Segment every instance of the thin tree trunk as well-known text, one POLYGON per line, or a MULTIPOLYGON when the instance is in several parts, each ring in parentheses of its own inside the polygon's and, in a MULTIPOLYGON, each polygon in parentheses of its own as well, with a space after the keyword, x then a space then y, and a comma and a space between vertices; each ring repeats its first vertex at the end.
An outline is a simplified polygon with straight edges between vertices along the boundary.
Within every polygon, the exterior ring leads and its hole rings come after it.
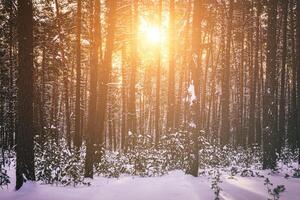
POLYGON ((287 50, 287 24, 288 10, 289 0, 285 0, 282 5, 283 13, 282 36, 283 43, 282 46, 282 54, 281 73, 280 94, 279 118, 279 131, 277 149, 277 153, 281 154, 281 150, 284 144, 286 119, 285 117, 286 115, 285 109, 286 111, 286 101, 285 103, 286 97, 286 91, 285 93, 286 87, 285 88, 286 80, 286 70, 287 50))
POLYGON ((175 44, 174 46, 175 38, 175 2, 174 0, 170 0, 169 7, 169 13, 170 11, 169 18, 169 62, 168 83, 168 101, 167 122, 167 131, 169 131, 173 130, 174 126, 175 112, 175 56, 175 48, 174 50, 175 44))
POLYGON ((298 162, 300 165, 300 0, 297 0, 296 19, 296 51, 297 73, 297 90, 298 94, 297 107, 297 124, 298 142, 298 147, 299 153, 298 162))
POLYGON ((124 45, 122 48, 122 117, 121 134, 121 149, 126 149, 126 143, 127 129, 126 125, 127 115, 127 105, 126 107, 127 101, 127 92, 126 94, 127 87, 127 83, 126 72, 127 74, 126 67, 126 61, 125 63, 126 57, 126 48, 124 45))
POLYGON ((295 14, 294 10, 294 6, 295 4, 293 0, 291 0, 290 7, 290 23, 291 29, 290 27, 291 33, 291 42, 292 72, 292 81, 291 85, 292 89, 291 100, 291 107, 289 115, 288 128, 288 132, 287 136, 288 146, 294 150, 295 150, 297 142, 297 67, 295 41, 295 19, 294 14, 295 14))
POLYGON ((136 83, 137 63, 137 39, 138 15, 138 0, 134 0, 134 7, 132 19, 132 34, 133 36, 131 46, 131 67, 129 95, 128 115, 128 126, 129 132, 130 130, 133 135, 133 139, 134 139, 133 143, 135 143, 135 138, 137 133, 136 104, 136 86, 135 88, 136 83))
MULTIPOLYGON (((249 110, 248 139, 248 145, 253 145, 255 141, 255 132, 256 130, 255 125, 256 120, 255 119, 255 115, 256 95, 256 83, 255 78, 257 77, 258 71, 258 53, 259 41, 257 32, 258 33, 259 32, 258 27, 256 27, 256 38, 254 50, 255 50, 254 57, 254 65, 252 64, 253 56, 253 46, 254 41, 253 36, 252 29, 248 31, 250 36, 249 38, 251 45, 250 51, 250 55, 251 63, 249 71, 250 75, 250 106, 249 110)), ((259 26, 258 22, 256 20, 256 26, 259 26)), ((251 10, 251 15, 253 15, 253 13, 251 10)), ((258 20, 258 17, 255 19, 258 20)))
POLYGON ((76 92, 75 111, 75 132, 74 143, 75 147, 79 148, 80 147, 82 142, 81 129, 81 0, 77 0, 77 13, 76 24, 77 28, 76 39, 76 92))
MULTIPOLYGON (((239 120, 238 131, 237 143, 242 146, 245 146, 246 142, 245 143, 246 139, 243 133, 244 131, 244 25, 243 25, 241 33, 241 55, 240 59, 239 78, 239 120)), ((244 22, 245 17, 245 13, 243 8, 242 13, 242 19, 244 22)))
MULTIPOLYGON (((159 44, 157 51, 157 64, 156 81, 156 93, 155 118, 155 143, 156 147, 159 143, 160 135, 160 129, 159 125, 160 119, 160 93, 161 85, 160 87, 161 73, 161 52, 160 53, 161 49, 159 44)), ((161 30, 162 14, 162 0, 160 0, 159 3, 159 18, 158 23, 161 30)), ((151 124, 151 121, 150 122, 151 124)))

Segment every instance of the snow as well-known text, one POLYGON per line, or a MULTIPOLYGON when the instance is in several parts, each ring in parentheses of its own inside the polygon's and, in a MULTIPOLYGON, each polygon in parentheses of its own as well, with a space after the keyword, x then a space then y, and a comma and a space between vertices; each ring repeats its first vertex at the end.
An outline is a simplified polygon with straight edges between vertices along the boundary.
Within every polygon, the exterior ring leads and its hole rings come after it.
MULTIPOLYGON (((12 184, 0 190, 0 199, 3 200, 61 200, 79 200, 83 199, 96 200, 181 200, 210 200, 215 199, 214 192, 211 188, 211 176, 206 175, 202 175, 196 178, 185 174, 181 171, 173 171, 168 174, 161 177, 148 177, 146 178, 130 176, 122 176, 119 178, 110 178, 96 177, 91 181, 91 186, 80 186, 75 188, 70 186, 64 187, 58 186, 44 185, 38 182, 36 183, 28 182, 18 191, 14 191, 14 170, 10 169, 9 176, 12 177, 12 184)), ((230 176, 223 172, 219 185, 221 189, 220 198, 226 200, 265 200, 269 197, 264 182, 265 178, 253 177, 230 176)), ((275 187, 279 184, 285 185, 286 191, 281 194, 280 199, 295 200, 299 199, 300 195, 300 178, 284 178, 283 174, 273 174, 267 171, 260 171, 260 174, 268 177, 275 187)))
MULTIPOLYGON (((224 178, 223 183, 219 184, 222 189, 221 196, 222 197, 227 200, 235 199, 242 200, 247 200, 251 199, 260 200, 264 200, 268 197, 267 193, 267 189, 264 183, 264 179, 255 177, 240 177, 236 178, 224 178)), ((300 187, 300 180, 296 179, 291 180, 285 179, 282 177, 276 177, 272 176, 270 181, 275 185, 273 186, 280 185, 285 185, 286 191, 280 195, 280 199, 297 200, 300 196, 299 185, 300 187)))

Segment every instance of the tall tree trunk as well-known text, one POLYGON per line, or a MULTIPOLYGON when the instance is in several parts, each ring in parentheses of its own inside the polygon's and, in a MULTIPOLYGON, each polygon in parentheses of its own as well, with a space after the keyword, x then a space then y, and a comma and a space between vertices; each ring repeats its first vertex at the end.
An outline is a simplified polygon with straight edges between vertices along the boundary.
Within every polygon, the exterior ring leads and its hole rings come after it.
POLYGON ((278 0, 269 0, 267 7, 267 14, 268 18, 267 25, 267 46, 266 69, 266 75, 265 88, 263 100, 263 104, 264 108, 263 113, 263 124, 264 128, 263 133, 263 169, 274 169, 276 166, 276 161, 275 146, 274 142, 277 134, 277 123, 274 118, 277 114, 275 94, 276 86, 276 56, 277 46, 276 42, 277 12, 277 6, 278 0))
POLYGON ((126 46, 123 46, 122 49, 122 115, 121 134, 121 149, 126 149, 126 144, 127 128, 126 124, 127 116, 127 105, 126 107, 127 101, 127 82, 126 73, 127 75, 126 66, 126 46))
MULTIPOLYGON (((206 105, 207 93, 207 89, 208 71, 209 65, 211 53, 211 47, 207 47, 206 49, 205 66, 204 66, 205 68, 204 77, 202 77, 202 91, 201 95, 202 99, 201 102, 201 106, 200 110, 201 112, 200 116, 201 120, 201 129, 204 129, 205 131, 206 119, 206 105)), ((210 27, 209 29, 210 33, 209 40, 208 38, 210 45, 211 43, 211 36, 213 31, 210 27)), ((207 136, 207 133, 206 134, 207 136)))
POLYGON ((70 149, 71 145, 71 125, 70 112, 69 97, 69 93, 68 74, 68 68, 66 62, 65 55, 65 51, 63 43, 63 39, 61 23, 60 8, 58 2, 58 0, 55 0, 56 14, 58 26, 58 33, 60 41, 60 43, 59 44, 62 57, 61 64, 63 69, 63 73, 64 93, 64 98, 66 123, 66 133, 68 146, 70 149))
POLYGON ((293 150, 295 150, 297 143, 297 92, 297 67, 295 41, 295 20, 294 13, 295 15, 294 8, 295 2, 294 0, 290 0, 290 21, 291 41, 292 72, 292 79, 291 88, 292 86, 291 93, 291 106, 289 114, 288 127, 288 131, 287 136, 288 146, 293 150))
MULTIPOLYGON (((160 87, 161 81, 160 83, 161 77, 161 52, 160 43, 157 50, 157 61, 156 66, 157 64, 156 79, 156 91, 155 117, 155 144, 156 146, 159 144, 160 132, 159 121, 160 123, 160 93, 161 85, 160 87)), ((162 0, 160 0, 159 3, 159 8, 158 13, 159 11, 159 16, 158 23, 161 31, 162 13, 162 0)))
POLYGON ((201 56, 200 52, 201 44, 201 21, 202 1, 196 0, 194 2, 193 14, 192 35, 192 51, 193 57, 195 54, 195 60, 192 60, 192 69, 191 69, 193 85, 194 85, 194 89, 195 99, 193 107, 194 107, 195 119, 194 119, 196 127, 194 131, 192 136, 193 142, 192 150, 191 165, 189 170, 188 173, 196 177, 198 176, 199 151, 198 140, 198 134, 200 127, 200 94, 199 96, 200 89, 199 68, 199 64, 201 56))
POLYGON ((298 162, 300 165, 300 0, 297 0, 296 19, 296 52, 297 58, 296 56, 297 68, 297 93, 298 97, 297 102, 297 124, 298 142, 298 147, 299 153, 298 162))
POLYGON ((233 0, 230 0, 229 4, 229 8, 227 22, 228 22, 227 27, 226 38, 225 59, 225 64, 223 68, 222 75, 222 89, 221 102, 222 108, 221 129, 221 133, 220 131, 221 137, 221 145, 225 145, 229 143, 230 135, 230 121, 229 116, 230 108, 229 110, 230 104, 229 106, 230 100, 230 63, 231 55, 230 57, 231 45, 231 34, 232 30, 233 4, 233 0))
POLYGON ((174 126, 175 110, 175 59, 174 55, 175 56, 174 52, 175 52, 174 46, 175 38, 175 2, 174 0, 170 0, 169 7, 169 13, 170 11, 169 18, 169 60, 168 89, 168 101, 167 122, 167 131, 169 131, 173 130, 174 126))
POLYGON ((15 89, 14 80, 14 70, 15 72, 14 59, 13 49, 14 45, 13 40, 14 35, 13 28, 14 24, 13 21, 14 16, 13 9, 13 3, 12 1, 9 5, 9 52, 9 66, 10 64, 9 73, 9 91, 10 95, 9 106, 9 132, 9 144, 10 148, 13 148, 15 142, 14 138, 15 134, 15 122, 14 111, 15 113, 14 98, 15 89))
POLYGON ((20 189, 24 181, 25 176, 27 180, 35 180, 34 159, 34 132, 33 117, 33 73, 34 69, 33 62, 33 15, 32 0, 18 0, 18 40, 19 44, 18 53, 19 62, 18 71, 18 79, 17 83, 18 91, 18 109, 17 132, 17 147, 16 151, 17 155, 16 164, 16 190, 20 189))
POLYGON ((82 142, 81 129, 81 0, 77 0, 77 13, 76 24, 77 28, 76 39, 76 92, 75 111, 75 130, 74 145, 78 148, 80 147, 82 142))
MULTIPOLYGON (((241 55, 240 59, 239 78, 239 119, 237 142, 238 145, 245 146, 246 142, 245 143, 246 139, 244 134, 244 67, 244 30, 245 28, 243 24, 241 34, 241 55)), ((242 19, 244 22, 245 18, 245 8, 243 8, 242 11, 242 19)))
POLYGON ((93 19, 91 25, 92 32, 91 37, 91 55, 90 78, 89 104, 88 111, 87 134, 87 150, 85 166, 85 177, 93 178, 93 172, 94 156, 95 152, 94 147, 97 128, 96 116, 97 100, 97 87, 98 71, 99 62, 98 64, 99 58, 99 51, 100 43, 99 39, 100 31, 100 0, 94 0, 94 12, 92 16, 93 19))
POLYGON ((286 82, 286 70, 287 50, 287 24, 288 10, 289 0, 284 0, 282 3, 283 16, 282 33, 282 38, 283 42, 282 47, 282 56, 281 71, 280 96, 279 117, 279 131, 277 149, 277 153, 281 154, 281 150, 284 144, 285 133, 286 117, 285 119, 286 114, 285 110, 286 106, 286 94, 285 90, 286 90, 285 86, 286 82))
MULTIPOLYGON (((211 141, 215 142, 217 139, 217 129, 215 128, 216 120, 216 113, 217 108, 216 104, 217 100, 216 89, 216 82, 217 68, 218 62, 220 55, 221 49, 219 49, 218 52, 216 60, 216 63, 212 62, 211 81, 211 86, 210 84, 211 90, 211 91, 209 107, 211 110, 208 118, 209 118, 211 122, 208 123, 210 128, 209 133, 211 133, 211 141)), ((212 53, 212 61, 214 60, 213 55, 212 53)), ((213 46, 212 48, 214 48, 213 46)))
MULTIPOLYGON (((255 141, 255 130, 256 132, 255 123, 255 117, 256 97, 256 81, 255 79, 258 73, 258 49, 259 45, 258 34, 257 35, 258 31, 256 28, 256 38, 254 50, 255 50, 254 55, 254 66, 252 61, 253 59, 253 48, 254 44, 253 35, 253 30, 251 29, 250 28, 249 33, 250 37, 249 37, 251 48, 250 58, 251 60, 251 65, 249 65, 250 69, 249 68, 250 78, 250 99, 249 118, 249 122, 248 127, 249 125, 248 132, 248 145, 253 145, 255 141)), ((253 11, 250 11, 251 15, 253 15, 253 11)), ((256 22, 255 26, 259 26, 256 21, 256 22)), ((255 19, 257 20, 258 18, 255 19)))
MULTIPOLYGON (((264 61, 263 53, 264 55, 263 48, 263 44, 264 43, 260 42, 260 53, 259 51, 260 57, 260 61, 258 83, 258 108, 257 115, 258 115, 257 120, 257 124, 256 128, 257 128, 256 134, 257 132, 256 139, 256 143, 260 146, 262 145, 262 141, 263 137, 262 138, 263 131, 262 129, 263 123, 262 119, 263 115, 263 103, 264 85, 264 69, 263 65, 264 61)), ((262 41, 262 35, 263 37, 262 30, 262 29, 260 29, 260 41, 262 41)), ((261 7, 259 8, 262 8, 262 4, 260 5, 261 7)))
POLYGON ((46 99, 45 96, 45 82, 46 58, 46 49, 47 48, 43 47, 42 53, 41 74, 42 72, 41 83, 41 88, 39 100, 40 100, 39 105, 39 116, 40 130, 40 135, 39 142, 42 148, 45 141, 46 136, 45 127, 45 111, 44 113, 45 106, 44 108, 46 99))
POLYGON ((130 82, 129 95, 128 116, 128 128, 131 132, 133 135, 134 140, 133 143, 135 143, 135 138, 137 133, 137 129, 136 102, 136 86, 135 88, 136 83, 137 63, 137 39, 138 15, 138 0, 134 0, 134 6, 132 20, 132 34, 133 38, 131 40, 131 67, 130 82))
POLYGON ((103 146, 104 142, 105 142, 104 131, 104 126, 107 103, 108 85, 110 78, 111 74, 112 62, 112 55, 114 46, 115 28, 115 19, 116 5, 116 1, 114 0, 109 0, 107 1, 108 13, 108 24, 107 33, 106 48, 103 63, 100 70, 100 76, 98 82, 99 91, 98 92, 98 108, 97 112, 99 115, 97 118, 97 120, 99 135, 97 140, 99 140, 99 144, 103 146))

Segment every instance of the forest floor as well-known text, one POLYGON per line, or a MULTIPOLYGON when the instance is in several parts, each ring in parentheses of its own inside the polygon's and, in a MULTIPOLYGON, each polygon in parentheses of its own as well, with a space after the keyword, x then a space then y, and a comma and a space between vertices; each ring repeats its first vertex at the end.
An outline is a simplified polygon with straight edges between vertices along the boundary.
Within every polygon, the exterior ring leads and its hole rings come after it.
POLYGON ((287 200, 300 200, 300 178, 285 177, 292 173, 289 168, 282 168, 279 172, 275 173, 268 171, 246 171, 243 176, 239 175, 230 176, 230 173, 220 170, 220 181, 216 181, 216 169, 210 170, 211 174, 206 170, 197 178, 187 175, 181 171, 173 171, 161 177, 146 177, 148 178, 129 176, 122 176, 118 178, 112 178, 96 177, 92 180, 88 180, 92 184, 89 186, 76 186, 78 187, 64 186, 46 185, 38 182, 34 183, 28 182, 18 191, 14 191, 15 175, 14 169, 9 169, 9 175, 11 178, 11 184, 0 189, 0 199, 3 200, 91 200, 212 200, 216 198, 214 192, 220 189, 220 199, 227 200, 257 200, 276 199, 268 191, 267 186, 264 184, 267 177, 273 185, 268 185, 271 190, 279 185, 284 185, 285 191, 280 194, 280 199, 287 200), (214 188, 212 190, 212 183, 217 183, 214 188), (255 174, 253 177, 252 172, 255 174))

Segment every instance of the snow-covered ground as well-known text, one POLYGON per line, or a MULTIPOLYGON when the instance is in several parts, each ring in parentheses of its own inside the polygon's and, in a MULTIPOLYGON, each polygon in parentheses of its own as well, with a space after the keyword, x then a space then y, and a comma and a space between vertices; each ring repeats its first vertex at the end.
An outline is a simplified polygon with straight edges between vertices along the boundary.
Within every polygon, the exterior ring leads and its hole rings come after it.
MULTIPOLYGON (((88 199, 91 200, 211 200, 215 198, 214 190, 211 189, 212 180, 212 176, 207 175, 207 173, 196 178, 185 174, 181 171, 173 171, 168 174, 161 177, 155 177, 147 178, 126 176, 122 176, 118 179, 114 178, 109 178, 97 177, 91 180, 91 186, 66 187, 46 185, 39 183, 32 183, 28 182, 18 191, 14 191, 14 170, 9 170, 12 184, 7 187, 0 188, 0 200, 84 200, 88 199)), ((261 178, 257 176, 253 177, 242 177, 238 175, 231 176, 226 173, 222 173, 221 178, 222 182, 218 184, 221 189, 220 198, 226 200, 265 200, 269 197, 264 181, 267 176, 274 185, 272 187, 279 185, 285 185, 286 191, 280 195, 280 199, 287 200, 300 200, 300 178, 284 178, 284 173, 275 174, 271 174, 266 171, 259 171, 259 174, 265 176, 265 178, 261 178)))

